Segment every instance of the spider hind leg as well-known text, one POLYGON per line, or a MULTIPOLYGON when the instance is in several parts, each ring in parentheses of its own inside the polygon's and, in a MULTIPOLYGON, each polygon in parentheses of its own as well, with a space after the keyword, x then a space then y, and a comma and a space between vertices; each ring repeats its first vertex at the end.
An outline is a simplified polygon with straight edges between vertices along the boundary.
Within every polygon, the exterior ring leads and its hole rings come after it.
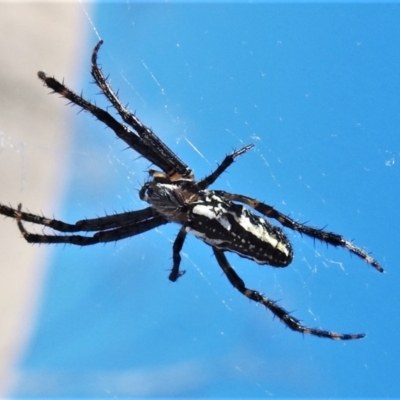
POLYGON ((311 328, 304 325, 296 318, 290 315, 290 313, 271 300, 254 290, 247 288, 243 280, 237 274, 229 263, 223 251, 217 249, 213 247, 214 254, 219 265, 227 277, 230 283, 240 292, 249 299, 263 305, 268 309, 288 327, 292 330, 305 334, 308 334, 320 337, 329 338, 335 340, 351 340, 364 338, 365 334, 344 334, 323 330, 316 328, 311 328))
POLYGON ((380 272, 384 272, 383 267, 373 258, 367 253, 340 235, 320 229, 308 226, 292 219, 269 205, 252 198, 239 194, 235 194, 217 190, 215 192, 220 196, 228 199, 232 201, 238 201, 251 207, 265 216, 277 220, 282 225, 292 230, 297 231, 310 237, 321 241, 333 246, 345 248, 351 253, 362 259, 380 272))

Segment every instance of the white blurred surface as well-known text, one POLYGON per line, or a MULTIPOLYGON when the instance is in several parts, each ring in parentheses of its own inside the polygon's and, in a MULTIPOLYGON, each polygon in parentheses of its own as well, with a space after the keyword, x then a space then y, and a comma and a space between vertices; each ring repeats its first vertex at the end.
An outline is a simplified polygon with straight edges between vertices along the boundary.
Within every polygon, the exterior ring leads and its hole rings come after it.
MULTIPOLYGON (((34 212, 56 211, 58 201, 63 191, 65 175, 64 171, 67 160, 70 138, 68 134, 69 124, 63 115, 66 108, 61 107, 42 85, 36 75, 38 70, 45 70, 50 74, 74 78, 81 65, 76 63, 83 46, 85 33, 83 27, 84 12, 80 3, 38 3, 34 2, 22 3, 0 3, 0 111, 0 202, 16 207, 20 202, 34 212)), ((1 256, 0 277, 0 397, 5 396, 16 376, 16 365, 31 332, 45 269, 49 248, 29 245, 22 239, 12 219, 0 218, 0 252, 1 256)))

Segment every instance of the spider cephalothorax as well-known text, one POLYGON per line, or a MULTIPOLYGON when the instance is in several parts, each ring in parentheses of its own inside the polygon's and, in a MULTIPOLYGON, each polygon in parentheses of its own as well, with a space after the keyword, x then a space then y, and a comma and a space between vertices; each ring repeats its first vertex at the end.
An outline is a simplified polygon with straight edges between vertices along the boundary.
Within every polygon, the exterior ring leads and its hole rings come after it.
POLYGON ((93 51, 91 72, 95 82, 125 123, 118 122, 112 115, 68 89, 65 85, 41 71, 38 76, 46 86, 97 118, 107 126, 132 149, 158 167, 161 171, 150 170, 150 180, 139 190, 139 197, 150 204, 148 208, 91 219, 84 219, 72 224, 21 211, 21 204, 15 209, 0 203, 0 214, 16 219, 19 229, 26 240, 32 243, 66 243, 83 246, 119 240, 139 234, 170 222, 179 223, 181 227, 173 245, 173 266, 168 279, 175 282, 184 272, 179 269, 181 260, 180 253, 187 234, 193 234, 211 247, 219 265, 232 285, 246 297, 265 306, 292 330, 317 336, 340 340, 361 339, 365 334, 342 334, 305 326, 272 300, 252 289, 248 289, 226 259, 225 252, 232 252, 263 265, 285 267, 292 262, 293 254, 291 245, 281 229, 271 224, 265 217, 274 219, 286 227, 331 245, 345 248, 383 273, 383 268, 368 254, 339 235, 299 223, 266 204, 243 195, 208 189, 236 158, 251 149, 254 145, 248 145, 226 156, 221 164, 209 175, 199 181, 195 180, 192 170, 169 149, 151 129, 142 124, 140 120, 123 106, 107 81, 97 63, 97 56, 102 40, 93 51), (65 234, 39 234, 28 232, 22 222, 29 222, 51 228, 65 234), (245 205, 257 211, 261 216, 248 209, 245 205), (83 232, 95 232, 88 235, 83 232))

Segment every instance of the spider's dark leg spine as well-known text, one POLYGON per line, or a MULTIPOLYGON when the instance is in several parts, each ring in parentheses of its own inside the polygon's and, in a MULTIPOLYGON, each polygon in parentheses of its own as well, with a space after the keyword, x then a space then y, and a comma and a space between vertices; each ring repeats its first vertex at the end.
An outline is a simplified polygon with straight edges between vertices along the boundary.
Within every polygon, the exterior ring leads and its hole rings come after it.
POLYGON ((45 72, 39 71, 38 76, 44 83, 44 84, 55 92, 60 94, 74 104, 89 112, 115 132, 116 135, 125 142, 128 146, 132 148, 148 160, 161 168, 163 167, 160 163, 160 156, 151 150, 150 152, 148 147, 139 136, 136 135, 125 126, 121 124, 113 117, 109 113, 78 95, 69 89, 54 78, 46 76, 45 72))
POLYGON ((156 164, 167 174, 170 175, 177 173, 183 177, 188 177, 192 175, 192 172, 185 163, 168 148, 151 129, 142 124, 140 120, 131 112, 124 107, 117 96, 112 89, 97 62, 98 51, 103 43, 102 40, 98 42, 93 51, 91 59, 92 65, 91 73, 96 83, 124 121, 134 129, 143 140, 147 147, 147 152, 152 152, 157 157, 158 161, 156 164))

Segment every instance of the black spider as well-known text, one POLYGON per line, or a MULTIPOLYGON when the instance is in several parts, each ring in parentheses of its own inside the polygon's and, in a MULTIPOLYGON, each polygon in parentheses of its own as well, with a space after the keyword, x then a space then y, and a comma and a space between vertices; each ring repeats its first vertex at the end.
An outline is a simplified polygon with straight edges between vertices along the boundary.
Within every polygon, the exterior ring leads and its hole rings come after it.
POLYGON ((212 173, 199 181, 195 180, 192 170, 181 160, 158 138, 153 131, 141 123, 139 119, 122 105, 108 83, 97 63, 97 54, 103 42, 99 41, 93 51, 91 72, 95 82, 123 120, 125 124, 119 122, 110 114, 71 91, 62 83, 42 72, 38 72, 38 76, 49 88, 90 113, 110 128, 130 147, 158 167, 162 171, 150 170, 151 180, 143 185, 139 193, 140 198, 151 205, 144 209, 91 219, 85 219, 72 224, 21 211, 21 204, 16 209, 0 204, 0 214, 16 219, 19 229, 26 240, 31 243, 68 243, 81 246, 114 241, 137 235, 170 222, 177 222, 181 227, 173 245, 173 266, 168 279, 175 281, 185 273, 179 269, 181 260, 180 253, 187 234, 191 233, 211 246, 218 263, 232 285, 246 297, 265 306, 292 330, 317 336, 340 340, 359 339, 365 334, 342 334, 305 326, 276 303, 255 290, 249 289, 228 262, 224 251, 230 251, 261 264, 282 267, 288 266, 294 257, 290 243, 280 228, 271 224, 265 217, 274 219, 286 227, 331 245, 345 248, 383 273, 383 268, 368 254, 339 235, 298 223, 270 206, 249 197, 218 190, 207 190, 236 158, 252 148, 252 143, 228 155, 212 173), (69 235, 52 235, 31 233, 26 230, 22 221, 41 225, 69 235), (244 204, 259 212, 263 218, 245 208, 244 204), (96 232, 91 236, 80 235, 73 232, 96 232))

